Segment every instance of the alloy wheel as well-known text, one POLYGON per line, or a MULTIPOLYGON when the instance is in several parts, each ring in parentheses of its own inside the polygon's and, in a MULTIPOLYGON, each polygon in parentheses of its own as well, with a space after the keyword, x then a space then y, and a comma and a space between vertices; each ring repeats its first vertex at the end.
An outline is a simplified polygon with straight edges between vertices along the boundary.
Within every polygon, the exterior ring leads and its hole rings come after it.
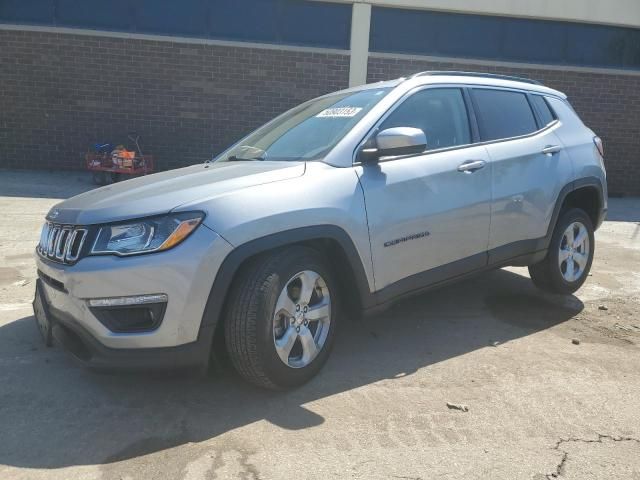
POLYGON ((325 281, 317 272, 306 270, 296 274, 287 281, 277 300, 273 321, 273 336, 276 350, 282 362, 292 368, 302 368, 310 364, 317 356, 324 346, 328 335, 331 321, 331 302, 330 293, 325 281))
POLYGON ((581 222, 573 222, 567 228, 563 234, 560 244, 560 248, 558 261, 561 273, 565 281, 570 282, 574 282, 579 279, 583 275, 588 263, 590 250, 589 237, 587 229, 581 222))

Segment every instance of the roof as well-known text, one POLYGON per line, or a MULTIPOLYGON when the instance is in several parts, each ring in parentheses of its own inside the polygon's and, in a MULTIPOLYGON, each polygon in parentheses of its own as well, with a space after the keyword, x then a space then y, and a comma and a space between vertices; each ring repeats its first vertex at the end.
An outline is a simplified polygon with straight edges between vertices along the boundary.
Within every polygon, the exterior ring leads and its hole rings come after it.
POLYGON ((410 82, 418 85, 429 84, 449 83, 498 87, 511 88, 530 91, 555 96, 562 98, 566 98, 565 94, 557 90, 545 86, 538 81, 528 78, 477 72, 443 71, 427 71, 417 73, 403 79, 404 82, 410 82))

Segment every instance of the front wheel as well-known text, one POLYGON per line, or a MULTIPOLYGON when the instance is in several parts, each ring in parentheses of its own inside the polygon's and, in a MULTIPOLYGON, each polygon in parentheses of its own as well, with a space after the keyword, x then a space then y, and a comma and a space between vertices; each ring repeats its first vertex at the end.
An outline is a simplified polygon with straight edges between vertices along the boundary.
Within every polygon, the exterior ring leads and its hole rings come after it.
POLYGON ((311 248, 295 246, 263 256, 252 261, 242 269, 233 287, 225 319, 225 338, 228 352, 235 369, 247 380, 259 386, 272 389, 293 387, 303 384, 317 374, 327 360, 335 335, 337 316, 337 291, 331 274, 319 252, 311 248))
POLYGON ((563 213, 557 223, 545 259, 538 263, 529 267, 530 276, 536 286, 550 293, 569 294, 579 289, 586 280, 592 264, 595 246, 593 225, 589 217, 583 210, 575 208, 563 213))

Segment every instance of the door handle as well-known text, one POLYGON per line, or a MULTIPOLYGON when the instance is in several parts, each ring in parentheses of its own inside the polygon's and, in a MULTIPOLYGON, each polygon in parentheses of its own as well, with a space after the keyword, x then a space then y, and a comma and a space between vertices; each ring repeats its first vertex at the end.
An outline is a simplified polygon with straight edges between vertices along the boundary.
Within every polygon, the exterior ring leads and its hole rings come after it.
POLYGON ((469 174, 483 168, 487 163, 483 160, 468 160, 459 165, 457 169, 460 173, 461 172, 469 174))
POLYGON ((561 151, 562 147, 558 145, 549 145, 542 149, 542 153, 550 156, 561 151))

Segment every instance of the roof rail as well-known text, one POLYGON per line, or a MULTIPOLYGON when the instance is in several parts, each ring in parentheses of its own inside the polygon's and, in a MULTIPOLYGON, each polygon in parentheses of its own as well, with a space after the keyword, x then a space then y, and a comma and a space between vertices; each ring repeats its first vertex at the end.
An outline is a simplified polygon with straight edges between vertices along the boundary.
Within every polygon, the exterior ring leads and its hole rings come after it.
POLYGON ((464 76, 495 79, 516 81, 536 85, 542 85, 542 83, 536 80, 522 77, 488 73, 458 71, 457 71, 426 71, 413 74, 408 78, 412 78, 424 76, 464 76))

